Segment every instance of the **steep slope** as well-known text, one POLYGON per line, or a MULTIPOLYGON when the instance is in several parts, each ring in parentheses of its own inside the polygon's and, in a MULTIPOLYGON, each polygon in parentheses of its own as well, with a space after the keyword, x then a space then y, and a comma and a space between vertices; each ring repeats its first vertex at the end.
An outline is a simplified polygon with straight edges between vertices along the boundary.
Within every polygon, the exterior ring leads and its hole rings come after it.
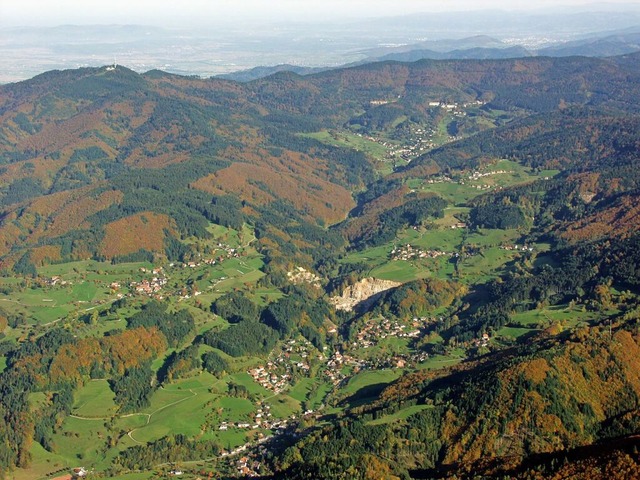
MULTIPOLYGON (((466 478, 465 472, 474 472, 474 462, 495 463, 507 469, 518 466, 523 458, 531 455, 562 451, 637 432, 640 383, 638 372, 639 338, 634 324, 630 330, 617 327, 612 335, 602 328, 583 328, 570 335, 540 339, 528 346, 505 351, 443 373, 421 372, 407 375, 384 390, 373 404, 357 408, 336 426, 322 428, 286 452, 281 458, 280 468, 286 471, 287 478, 369 478, 363 465, 372 458, 391 474, 402 476, 412 469, 417 478, 442 478, 456 472, 466 478), (420 411, 397 422, 380 422, 375 420, 413 406, 421 406, 420 411), (420 473, 430 467, 429 473, 420 473)), ((624 468, 633 468, 633 461, 624 468)))
MULTIPOLYGON (((279 149, 265 132, 261 117, 267 113, 263 107, 250 103, 239 85, 218 80, 206 81, 170 76, 155 71, 142 77, 122 67, 48 73, 24 83, 3 87, 0 108, 2 119, 3 193, 2 252, 9 266, 24 253, 24 247, 35 248, 45 244, 63 245, 69 238, 88 237, 66 255, 71 258, 105 254, 109 257, 130 253, 118 248, 100 248, 107 224, 148 209, 158 214, 169 214, 177 224, 172 235, 203 234, 202 223, 214 216, 197 211, 217 197, 233 194, 259 207, 283 200, 305 214, 308 221, 339 222, 353 205, 349 189, 363 184, 371 174, 366 158, 319 145, 306 144, 292 150, 279 149), (342 168, 342 158, 352 159, 355 165, 342 168), (158 194, 170 191, 173 200, 158 194), (22 248, 10 255, 20 243, 22 248)), ((156 235, 151 251, 163 253, 163 228, 149 230, 149 235, 156 235)))

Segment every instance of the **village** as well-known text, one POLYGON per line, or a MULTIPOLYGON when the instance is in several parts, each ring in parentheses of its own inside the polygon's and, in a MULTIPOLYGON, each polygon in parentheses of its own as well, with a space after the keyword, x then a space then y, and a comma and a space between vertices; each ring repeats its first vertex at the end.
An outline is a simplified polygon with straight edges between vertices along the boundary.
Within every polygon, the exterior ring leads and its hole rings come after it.
MULTIPOLYGON (((154 276, 138 281, 133 281, 128 284, 129 292, 128 296, 139 295, 143 295, 162 300, 168 293, 163 294, 162 291, 167 286, 169 278, 166 274, 163 267, 157 267, 149 269, 141 266, 140 271, 143 274, 150 274, 154 276)), ((172 269, 195 269, 204 266, 213 266, 222 264, 225 260, 233 258, 239 258, 241 254, 240 250, 218 242, 216 255, 211 256, 197 260, 191 260, 184 262, 172 262, 167 266, 172 269)), ((202 292, 194 288, 188 291, 182 287, 179 291, 173 293, 178 299, 179 302, 202 294, 202 292)), ((112 282, 109 286, 112 291, 118 291, 121 287, 120 282, 112 282)), ((123 293, 116 293, 117 298, 125 297, 123 293)))
POLYGON ((411 338, 417 338, 420 334, 420 327, 424 324, 426 319, 420 319, 416 318, 411 325, 402 324, 396 320, 392 321, 382 316, 379 322, 368 322, 356 335, 356 341, 352 342, 352 348, 368 348, 374 346, 382 340, 388 337, 411 338), (411 327, 410 331, 407 330, 411 327))
MULTIPOLYGON (((165 276, 163 267, 154 268, 150 270, 144 267, 140 268, 140 272, 144 274, 150 273, 154 276, 150 279, 145 279, 138 282, 130 282, 129 287, 131 293, 139 294, 157 297, 158 299, 162 299, 162 296, 158 294, 167 283, 167 277, 165 276)), ((110 286, 111 290, 116 290, 120 288, 120 284, 117 282, 113 282, 110 286)), ((119 293, 119 297, 123 296, 119 293)))
MULTIPOLYGON (((356 135, 383 146, 387 151, 387 160, 396 160, 400 159, 409 163, 419 156, 434 148, 441 146, 443 142, 451 142, 462 138, 452 133, 442 138, 438 138, 439 133, 436 127, 428 127, 416 125, 410 125, 409 130, 409 136, 400 144, 379 138, 372 134, 355 133, 356 135)), ((429 101, 427 106, 432 109, 442 109, 450 117, 459 118, 467 116, 466 109, 482 107, 486 102, 479 100, 460 103, 441 100, 429 101)), ((384 105, 391 102, 385 100, 375 100, 370 102, 372 106, 377 106, 384 105)))
MULTIPOLYGON (((415 317, 407 323, 402 323, 397 320, 392 320, 381 316, 378 320, 367 322, 356 335, 356 341, 351 343, 350 350, 355 353, 358 349, 368 349, 374 347, 387 338, 392 337, 414 340, 419 338, 421 334, 428 325, 434 322, 435 318, 423 317, 415 317)), ((424 352, 409 352, 380 356, 366 360, 356 360, 347 355, 343 356, 344 361, 355 365, 360 369, 399 368, 412 367, 427 360, 429 356, 424 352)))
POLYGON ((283 392, 291 386, 293 380, 301 376, 308 376, 310 369, 309 360, 312 355, 316 355, 320 362, 326 359, 323 353, 318 354, 316 349, 305 339, 291 339, 280 349, 274 350, 270 355, 266 364, 247 371, 256 382, 266 389, 277 394, 283 392))
MULTIPOLYGON (((411 138, 406 140, 400 145, 390 141, 382 139, 370 134, 355 133, 355 135, 370 141, 377 143, 382 146, 387 150, 387 160, 401 159, 409 163, 418 156, 433 148, 440 146, 432 139, 436 134, 436 130, 432 128, 416 127, 411 127, 411 138)), ((450 141, 454 140, 454 136, 447 139, 450 141)))
POLYGON ((524 245, 520 245, 514 244, 516 245, 504 245, 500 246, 501 249, 509 251, 534 252, 534 247, 532 246, 524 245))
MULTIPOLYGON (((436 133, 435 129, 419 128, 411 128, 411 138, 407 145, 400 146, 396 146, 389 151, 388 157, 391 159, 396 158, 400 158, 410 163, 414 158, 423 153, 438 146, 434 141, 433 138, 436 133)), ((453 136, 448 139, 453 141, 453 136)))
POLYGON ((410 244, 407 244, 399 247, 394 246, 390 253, 390 257, 392 261, 404 260, 408 260, 420 258, 437 258, 443 256, 447 256, 452 257, 454 253, 437 250, 425 250, 415 247, 410 244))
MULTIPOLYGON (((429 317, 415 317, 406 323, 381 317, 377 320, 369 322, 360 330, 346 352, 335 349, 330 358, 320 353, 305 339, 289 340, 280 351, 271 356, 266 364, 252 369, 248 372, 254 380, 274 394, 284 393, 296 383, 296 373, 308 376, 311 368, 307 360, 315 354, 320 361, 326 362, 317 371, 336 388, 345 385, 353 375, 366 370, 405 368, 411 368, 429 359, 429 354, 425 352, 398 353, 367 359, 358 358, 357 351, 373 347, 385 339, 391 337, 417 339, 425 327, 437 320, 429 317)), ((294 414, 285 419, 274 419, 269 405, 264 400, 256 403, 255 413, 251 414, 250 421, 221 422, 217 428, 222 432, 230 429, 245 430, 270 430, 273 435, 267 436, 259 431, 256 436, 257 440, 242 445, 230 451, 224 451, 221 457, 233 457, 244 454, 232 463, 238 474, 247 477, 258 476, 262 458, 269 453, 268 442, 275 441, 282 435, 292 435, 294 428, 301 419, 321 418, 321 412, 306 410, 299 416, 294 414)), ((488 345, 488 338, 482 338, 482 345, 488 345)))
MULTIPOLYGON (((220 431, 226 431, 230 429, 245 430, 265 429, 270 430, 275 434, 283 433, 286 429, 288 424, 289 419, 281 419, 279 420, 272 418, 271 407, 267 404, 261 401, 256 407, 255 414, 252 415, 251 422, 242 421, 234 422, 222 421, 217 429, 220 431)), ((263 434, 259 432, 258 437, 263 438, 263 434)), ((295 415, 290 418, 295 419, 295 415)), ((232 454, 235 452, 231 452, 228 454, 232 454)))

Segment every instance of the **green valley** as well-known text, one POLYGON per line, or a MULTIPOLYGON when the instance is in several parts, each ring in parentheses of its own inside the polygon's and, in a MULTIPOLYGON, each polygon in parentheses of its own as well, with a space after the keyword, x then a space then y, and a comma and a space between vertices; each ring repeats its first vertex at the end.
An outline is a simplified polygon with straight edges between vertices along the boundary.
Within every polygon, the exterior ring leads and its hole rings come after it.
POLYGON ((638 231, 640 55, 604 58, 530 58, 507 60, 380 62, 304 76, 283 72, 247 83, 172 75, 155 70, 140 75, 122 66, 50 72, 0 89, 0 478, 51 479, 83 466, 95 478, 142 479, 180 475, 184 478, 472 478, 473 472, 535 479, 572 470, 559 461, 612 441, 612 468, 637 468, 640 338, 640 235, 638 231))

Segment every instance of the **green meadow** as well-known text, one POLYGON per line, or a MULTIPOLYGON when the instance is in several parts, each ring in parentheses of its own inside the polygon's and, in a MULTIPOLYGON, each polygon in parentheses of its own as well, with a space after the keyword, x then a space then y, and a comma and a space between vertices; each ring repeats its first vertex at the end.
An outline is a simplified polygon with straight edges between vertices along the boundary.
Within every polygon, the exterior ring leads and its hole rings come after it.
POLYGON ((290 397, 298 402, 305 402, 308 407, 315 410, 316 409, 323 405, 325 398, 333 388, 329 382, 321 380, 317 378, 304 378, 297 383, 294 387, 287 392, 289 397, 290 397))
POLYGON ((77 416, 96 417, 109 417, 115 414, 117 410, 117 406, 114 402, 114 395, 107 381, 108 380, 93 380, 88 382, 75 393, 75 402, 73 406, 72 413, 77 416))
POLYGON ((323 131, 306 134, 302 135, 330 145, 345 147, 361 151, 372 158, 380 160, 384 158, 388 152, 386 147, 377 142, 371 140, 365 137, 346 131, 339 131, 341 132, 323 130, 323 131))
POLYGON ((387 424, 399 421, 405 420, 409 417, 426 409, 433 408, 433 406, 429 405, 414 405, 400 410, 392 414, 383 416, 374 420, 367 422, 370 425, 378 425, 387 424))
POLYGON ((404 370, 400 369, 387 369, 381 370, 364 371, 356 374, 350 379, 345 388, 340 393, 345 396, 350 396, 358 394, 362 395, 368 388, 375 387, 379 389, 391 383, 401 376, 404 370))

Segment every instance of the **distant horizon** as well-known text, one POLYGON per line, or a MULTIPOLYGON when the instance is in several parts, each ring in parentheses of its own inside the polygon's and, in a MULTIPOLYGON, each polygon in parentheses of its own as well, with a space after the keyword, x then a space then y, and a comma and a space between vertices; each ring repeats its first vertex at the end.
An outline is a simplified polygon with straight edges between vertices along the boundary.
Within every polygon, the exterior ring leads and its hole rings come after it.
MULTIPOLYGON (((455 2, 441 2, 440 8, 425 12, 425 1, 401 0, 392 8, 385 2, 374 0, 356 15, 353 9, 362 4, 362 0, 342 1, 347 7, 328 9, 336 0, 321 3, 316 0, 308 1, 303 15, 300 8, 301 1, 277 0, 268 4, 274 6, 272 14, 263 16, 265 1, 247 0, 239 6, 223 5, 213 14, 216 2, 210 1, 205 8, 201 0, 195 0, 180 8, 168 19, 169 5, 163 0, 145 16, 138 11, 147 0, 121 10, 122 0, 115 0, 107 6, 86 5, 70 14, 63 9, 53 16, 50 5, 43 5, 39 14, 27 15, 34 7, 34 0, 19 2, 0 3, 0 38, 0 84, 24 80, 46 71, 110 65, 113 59, 137 72, 159 69, 175 74, 206 77, 247 70, 255 67, 287 64, 297 66, 331 68, 365 60, 387 48, 485 36, 494 38, 493 47, 520 46, 530 51, 596 35, 604 36, 629 30, 640 32, 640 2, 597 4, 576 0, 561 6, 549 6, 547 1, 529 5, 530 9, 513 10, 523 2, 515 1, 506 9, 504 0, 482 3, 482 9, 467 0, 455 2), (194 7, 202 6, 202 15, 195 16, 194 7), (288 4, 296 7, 283 14, 282 9, 288 4), (256 5, 255 11, 246 12, 247 5, 256 5)), ((76 1, 64 0, 55 4, 68 8, 76 1)), ((443 45, 430 43, 429 48, 439 49, 443 45)))
POLYGON ((233 4, 202 0, 187 0, 176 7, 175 3, 167 0, 140 0, 135 2, 120 0, 97 4, 71 0, 62 0, 44 3, 39 0, 25 0, 18 2, 0 2, 0 28, 12 27, 82 25, 143 25, 163 27, 192 25, 201 26, 233 23, 240 21, 266 24, 291 22, 318 23, 330 21, 351 21, 387 17, 465 12, 495 11, 533 13, 578 9, 582 11, 615 10, 640 10, 640 3, 636 0, 626 0, 615 2, 594 2, 582 0, 566 0, 559 4, 552 0, 539 0, 535 2, 524 0, 492 0, 479 3, 472 0, 451 0, 429 5, 422 0, 397 0, 393 5, 383 0, 305 0, 245 0, 233 4))

